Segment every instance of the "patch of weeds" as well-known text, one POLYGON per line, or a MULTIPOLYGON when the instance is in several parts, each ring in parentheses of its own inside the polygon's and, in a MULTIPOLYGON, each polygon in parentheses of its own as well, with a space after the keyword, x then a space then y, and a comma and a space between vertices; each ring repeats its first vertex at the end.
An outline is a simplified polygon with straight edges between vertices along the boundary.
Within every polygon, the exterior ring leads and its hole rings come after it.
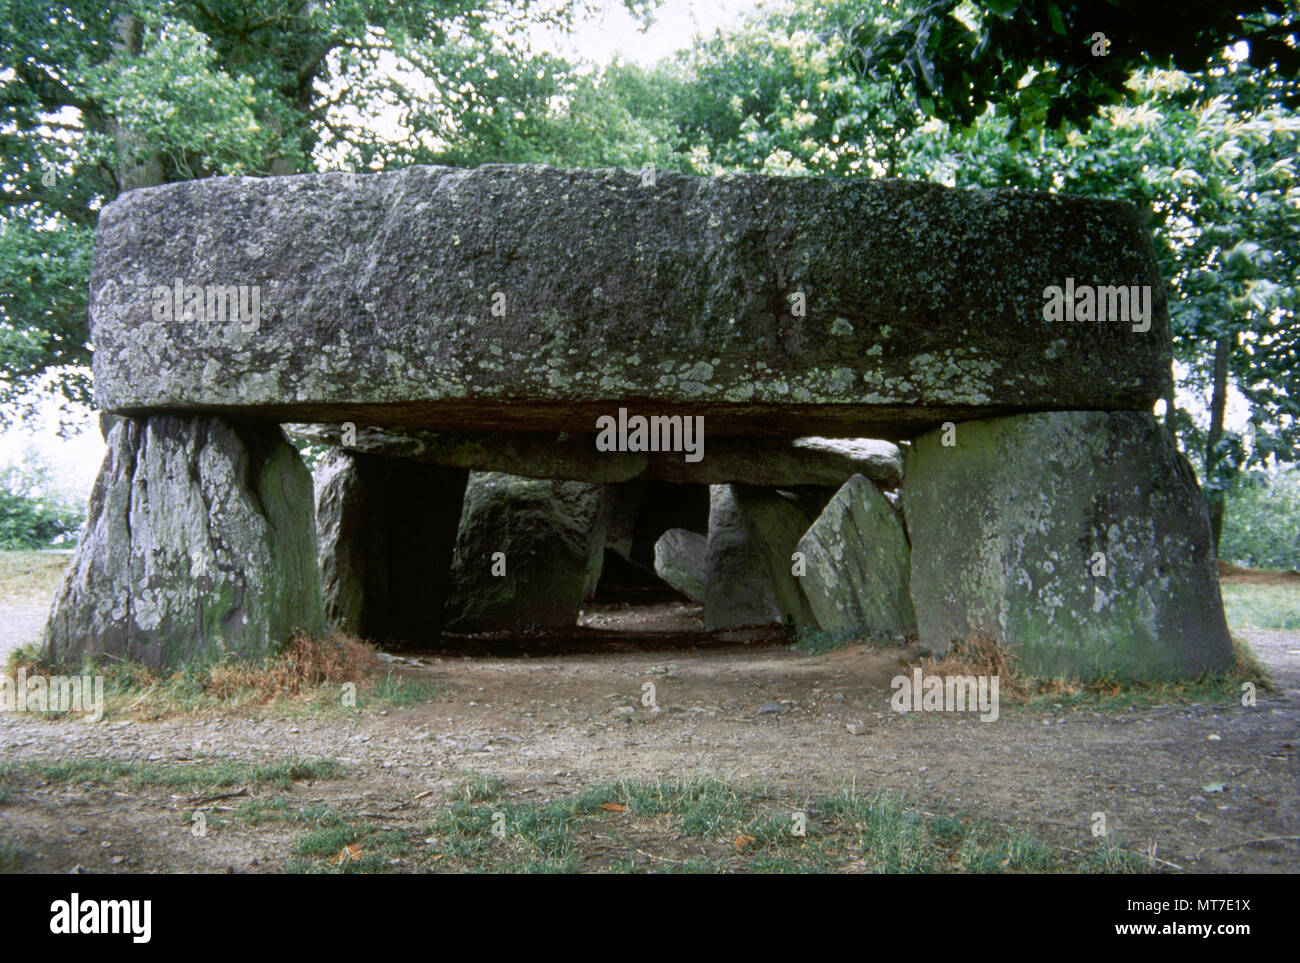
POLYGON ((1151 863, 1147 856, 1139 852, 1129 850, 1108 841, 1094 849, 1079 854, 1078 872, 1094 874, 1109 873, 1123 873, 1130 874, 1145 873, 1151 870, 1151 863))
MULTIPOLYGON (((329 807, 318 805, 299 808, 285 797, 251 798, 227 810, 194 810, 204 812, 209 824, 215 827, 221 827, 233 823, 250 827, 272 824, 299 824, 319 829, 343 824, 344 820, 338 813, 329 807)), ((194 812, 185 815, 185 825, 192 823, 194 812)))
POLYGON ((1019 711, 1048 711, 1090 709, 1102 712, 1124 711, 1132 707, 1236 702, 1242 697, 1242 683, 1250 682, 1263 691, 1272 688, 1271 678, 1266 668, 1243 640, 1233 637, 1233 663, 1225 672, 1208 674, 1197 679, 1174 681, 1165 680, 1133 681, 1104 676, 1089 680, 1036 677, 1023 672, 1013 652, 989 638, 978 638, 956 643, 943 657, 922 661, 924 675, 947 676, 996 676, 999 681, 999 698, 1003 704, 1019 711))
POLYGON ((372 705, 400 708, 446 698, 453 690, 450 685, 398 675, 390 671, 387 675, 373 681, 365 695, 372 705))
POLYGON ((796 640, 791 644, 791 648, 806 655, 819 655, 842 648, 858 640, 857 633, 831 633, 809 627, 802 627, 797 632, 796 640))
MULTIPOLYGON (((848 833, 849 867, 857 871, 889 873, 946 872, 996 873, 1011 872, 1100 872, 1094 862, 1056 849, 1031 834, 996 828, 984 822, 957 816, 928 814, 914 809, 892 794, 880 793, 869 796, 843 790, 818 802, 815 808, 828 817, 822 831, 838 835, 848 833)), ((1115 862, 1106 871, 1133 871, 1132 866, 1115 862)))
POLYGON ((395 871, 410 864, 418 844, 405 830, 380 829, 344 822, 337 825, 315 831, 299 839, 292 848, 296 858, 286 863, 286 871, 292 873, 330 873, 363 874, 395 871))
MULTIPOLYGON (((86 663, 77 673, 104 676, 104 718, 132 717, 155 720, 198 713, 264 709, 283 716, 353 716, 362 711, 401 708, 445 697, 452 687, 440 683, 400 675, 384 664, 373 647, 347 634, 335 632, 316 640, 299 633, 279 655, 255 664, 232 656, 213 664, 188 664, 163 673, 135 661, 107 660, 86 663), (354 698, 344 701, 345 685, 354 698)), ((10 656, 14 672, 20 663, 31 672, 65 673, 68 668, 41 664, 39 650, 30 647, 10 656)))
POLYGON ((897 644, 899 640, 887 633, 865 633, 858 631, 832 633, 809 627, 797 629, 795 641, 791 644, 791 648, 806 655, 818 655, 841 649, 856 643, 866 643, 872 645, 884 645, 897 644))
POLYGON ((957 815, 928 814, 887 793, 866 796, 847 790, 795 807, 758 788, 745 790, 716 779, 669 779, 651 782, 622 780, 589 789, 573 797, 542 803, 516 803, 502 797, 499 783, 489 788, 475 775, 421 835, 377 828, 363 820, 344 817, 319 826, 296 842, 291 872, 349 872, 426 871, 517 873, 561 873, 587 871, 610 873, 775 873, 850 872, 896 873, 1139 872, 1148 868, 1140 855, 1109 847, 1085 853, 1057 849, 1031 834, 1008 830, 957 815), (805 814, 805 836, 793 835, 796 811, 805 814))
POLYGON ((496 799, 501 793, 505 786, 504 781, 497 777, 471 771, 464 773, 466 780, 455 792, 451 798, 464 802, 471 803, 489 802, 496 799))
POLYGON ((249 763, 220 758, 197 764, 172 765, 123 760, 89 758, 55 761, 37 761, 0 764, 0 784, 9 784, 21 777, 41 779, 45 781, 98 786, 110 786, 124 783, 134 789, 162 787, 184 789, 192 792, 223 789, 237 786, 289 788, 297 781, 333 778, 343 772, 336 760, 293 757, 285 761, 272 763, 249 763))
POLYGON ((1233 663, 1223 672, 1207 674, 1193 680, 1178 681, 1156 680, 1145 682, 1121 681, 1106 677, 1089 681, 1032 679, 1023 681, 1028 693, 1023 700, 1023 708, 1033 710, 1078 709, 1086 708, 1104 712, 1115 712, 1161 705, 1227 704, 1240 702, 1243 683, 1252 683, 1258 690, 1267 691, 1274 687, 1270 673, 1244 640, 1233 636, 1233 663))
POLYGON ((22 853, 16 844, 8 841, 0 841, 0 873, 6 874, 20 872, 24 861, 22 853))
POLYGON ((16 676, 20 670, 25 670, 29 676, 42 671, 42 661, 43 657, 40 642, 30 642, 14 648, 10 651, 6 664, 7 674, 12 678, 16 676))

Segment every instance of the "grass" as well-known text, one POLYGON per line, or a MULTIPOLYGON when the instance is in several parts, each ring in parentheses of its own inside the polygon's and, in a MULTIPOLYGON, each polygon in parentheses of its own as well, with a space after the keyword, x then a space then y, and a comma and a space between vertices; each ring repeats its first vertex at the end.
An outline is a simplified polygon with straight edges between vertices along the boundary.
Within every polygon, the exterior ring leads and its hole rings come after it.
POLYGON ((0 604, 37 601, 47 603, 57 589, 71 559, 71 555, 20 550, 16 551, 0 551, 0 604))
POLYGON ((273 763, 250 763, 215 757, 200 763, 186 764, 158 764, 138 761, 89 758, 49 761, 0 762, 0 787, 11 800, 16 783, 27 780, 97 787, 125 787, 133 789, 168 788, 197 792, 218 790, 236 787, 290 789, 295 782, 335 778, 343 772, 340 764, 332 759, 294 757, 273 763))
MULTIPOLYGON (((188 665, 163 674, 135 661, 107 660, 82 667, 78 673, 104 676, 104 719, 126 717, 153 720, 210 712, 261 710, 279 716, 352 716, 361 712, 405 707, 447 697, 451 686, 398 674, 384 664, 373 647, 339 632, 315 640, 299 634, 280 655, 257 664, 232 658, 210 665, 188 665)), ((65 671, 58 667, 44 667, 38 646, 30 645, 11 652, 8 669, 12 676, 21 666, 31 673, 65 671)))
POLYGON ((804 626, 797 631, 796 640, 792 643, 791 648, 806 655, 819 655, 840 649, 857 642, 866 642, 871 641, 860 633, 855 632, 843 633, 832 633, 804 626))
POLYGON ((1300 580, 1273 584, 1261 584, 1225 582, 1222 586, 1222 593, 1228 621, 1233 628, 1300 630, 1300 580))
POLYGON ((964 817, 927 814, 888 794, 861 795, 849 788, 798 808, 760 789, 742 790, 715 779, 612 782, 561 800, 525 804, 509 800, 478 776, 459 789, 451 803, 421 832, 384 827, 335 815, 296 841, 288 870, 306 873, 416 871, 531 873, 608 872, 722 873, 727 872, 799 873, 843 871, 884 873, 1137 872, 1147 869, 1145 858, 1112 845, 1100 845, 1087 853, 1058 849, 1029 834, 1012 832, 964 817), (794 835, 796 811, 803 813, 805 835, 794 835))
POLYGON ((16 873, 20 870, 24 861, 21 852, 14 843, 7 841, 0 841, 0 874, 16 873))
POLYGON ((1260 691, 1273 687, 1269 671, 1244 641, 1233 636, 1233 661, 1228 669, 1192 680, 1172 681, 1123 681, 1104 676, 1090 680, 1043 678, 1020 673, 1014 655, 990 639, 978 639, 956 645, 944 657, 922 661, 923 672, 928 675, 955 676, 970 675, 999 676, 999 702, 1021 711, 1058 711, 1064 709, 1090 709, 1103 712, 1113 712, 1158 705, 1221 704, 1238 702, 1242 696, 1244 683, 1250 682, 1260 691))

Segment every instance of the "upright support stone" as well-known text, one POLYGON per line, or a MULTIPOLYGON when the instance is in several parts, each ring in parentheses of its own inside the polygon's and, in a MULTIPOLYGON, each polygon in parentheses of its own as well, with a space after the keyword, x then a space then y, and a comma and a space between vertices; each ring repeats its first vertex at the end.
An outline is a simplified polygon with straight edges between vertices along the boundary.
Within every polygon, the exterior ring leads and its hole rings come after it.
POLYGON ((91 495, 86 530, 54 602, 44 636, 45 654, 67 665, 95 656, 136 659, 156 668, 209 660, 231 653, 254 660, 272 653, 298 629, 316 634, 322 625, 319 576, 317 572, 310 475, 277 426, 208 416, 155 415, 115 419, 108 436, 108 451, 91 495))
POLYGON ((667 530, 657 541, 655 547, 655 572, 662 580, 693 601, 704 603, 706 597, 708 540, 704 535, 681 528, 667 530))
POLYGON ((911 590, 922 643, 939 653, 954 641, 984 636, 1011 647, 1031 673, 1053 676, 1141 678, 1186 678, 1228 667, 1232 654, 1218 583, 1207 512, 1192 469, 1151 414, 1132 412, 1073 411, 1031 414, 960 423, 954 433, 937 430, 918 437, 906 465, 903 500, 912 544, 911 590))
POLYGON ((750 534, 751 541, 766 569, 779 610, 782 623, 792 627, 810 627, 816 624, 812 611, 793 571, 793 555, 800 539, 808 529, 825 503, 825 497, 785 495, 773 489, 737 485, 732 486, 742 518, 750 534))
POLYGON ((780 622, 781 614, 765 563, 754 545, 751 533, 743 518, 732 485, 713 485, 710 489, 705 597, 705 627, 709 630, 780 622))
POLYGON ((842 486, 796 546, 803 555, 806 571, 798 580, 821 630, 840 637, 881 634, 893 636, 915 631, 916 621, 909 591, 910 549, 900 513, 869 479, 857 474, 842 486))
POLYGON ((611 487, 574 482, 542 481, 501 474, 475 472, 470 477, 455 548, 447 628, 466 633, 572 627, 576 624, 579 608, 599 579, 613 498, 611 487))
POLYGON ((450 566, 468 473, 465 469, 445 468, 404 459, 349 452, 332 452, 317 470, 317 519, 325 617, 367 640, 436 642, 440 637, 450 581, 450 566))

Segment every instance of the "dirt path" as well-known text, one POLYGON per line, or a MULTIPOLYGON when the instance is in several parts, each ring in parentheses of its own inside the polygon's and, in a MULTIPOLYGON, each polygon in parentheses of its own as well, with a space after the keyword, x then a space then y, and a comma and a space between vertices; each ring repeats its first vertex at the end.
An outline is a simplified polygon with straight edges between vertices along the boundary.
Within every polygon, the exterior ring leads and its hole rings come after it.
MULTIPOLYGON (((15 714, 0 715, 0 758, 26 760, 93 756, 165 762, 201 760, 214 754, 247 761, 291 755, 336 757, 348 767, 347 777, 294 788, 295 805, 316 801, 409 827, 427 822, 468 770, 501 777, 515 798, 542 801, 617 778, 647 779, 686 774, 713 774, 742 785, 763 784, 795 803, 853 782, 858 790, 897 789, 929 811, 961 811, 1080 850, 1090 842, 1093 813, 1105 812, 1111 839, 1137 850, 1156 844, 1158 858, 1193 872, 1296 872, 1300 864, 1300 790, 1295 755, 1300 736, 1300 632, 1243 632, 1275 674, 1277 688, 1252 707, 1198 706, 1133 710, 1110 716, 1094 712, 1020 712, 1005 705, 997 722, 980 723, 973 715, 889 711, 890 678, 906 670, 913 651, 856 647, 812 658, 772 645, 734 643, 718 647, 639 650, 625 642, 595 653, 560 652, 543 658, 422 654, 400 661, 401 671, 450 685, 447 699, 356 720, 252 718, 240 715, 149 723, 48 722, 15 714), (645 682, 654 682, 659 712, 640 705, 645 682)), ((45 869, 274 871, 282 866, 295 831, 284 827, 229 828, 200 840, 184 821, 193 801, 162 791, 125 794, 52 785, 22 791, 0 810, 0 839, 13 839, 45 869)))

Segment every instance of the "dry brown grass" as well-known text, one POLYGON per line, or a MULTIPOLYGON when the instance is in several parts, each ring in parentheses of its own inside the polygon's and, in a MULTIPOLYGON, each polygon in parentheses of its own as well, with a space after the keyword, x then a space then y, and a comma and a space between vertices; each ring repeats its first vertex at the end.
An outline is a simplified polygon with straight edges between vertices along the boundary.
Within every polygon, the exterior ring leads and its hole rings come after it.
POLYGON ((948 676, 997 676, 999 680, 999 691, 1001 696, 1010 698, 1014 701, 1026 701, 1032 693, 1020 676, 1018 662, 1014 654, 1003 647, 990 637, 977 637, 956 643, 943 657, 927 659, 923 663, 924 673, 948 676))
POLYGON ((1231 701, 1239 697, 1241 682, 1251 682, 1264 691, 1272 688, 1268 671, 1245 642, 1233 636, 1233 663, 1227 671, 1199 679, 1179 681, 1126 682, 1107 677, 1090 680, 1047 678, 1025 675, 1013 651, 1004 648, 991 638, 979 637, 955 644, 943 657, 924 660, 922 664, 925 674, 992 676, 999 677, 1000 696, 1014 704, 1046 706, 1066 705, 1089 705, 1100 708, 1198 701, 1231 701))
POLYGON ((294 697, 313 692, 322 684, 359 683, 369 678, 379 666, 376 649, 354 637, 336 631, 315 640, 303 633, 297 634, 282 653, 261 667, 240 662, 220 663, 212 667, 204 684, 204 694, 220 700, 238 696, 246 703, 251 698, 268 701, 278 697, 294 697))

